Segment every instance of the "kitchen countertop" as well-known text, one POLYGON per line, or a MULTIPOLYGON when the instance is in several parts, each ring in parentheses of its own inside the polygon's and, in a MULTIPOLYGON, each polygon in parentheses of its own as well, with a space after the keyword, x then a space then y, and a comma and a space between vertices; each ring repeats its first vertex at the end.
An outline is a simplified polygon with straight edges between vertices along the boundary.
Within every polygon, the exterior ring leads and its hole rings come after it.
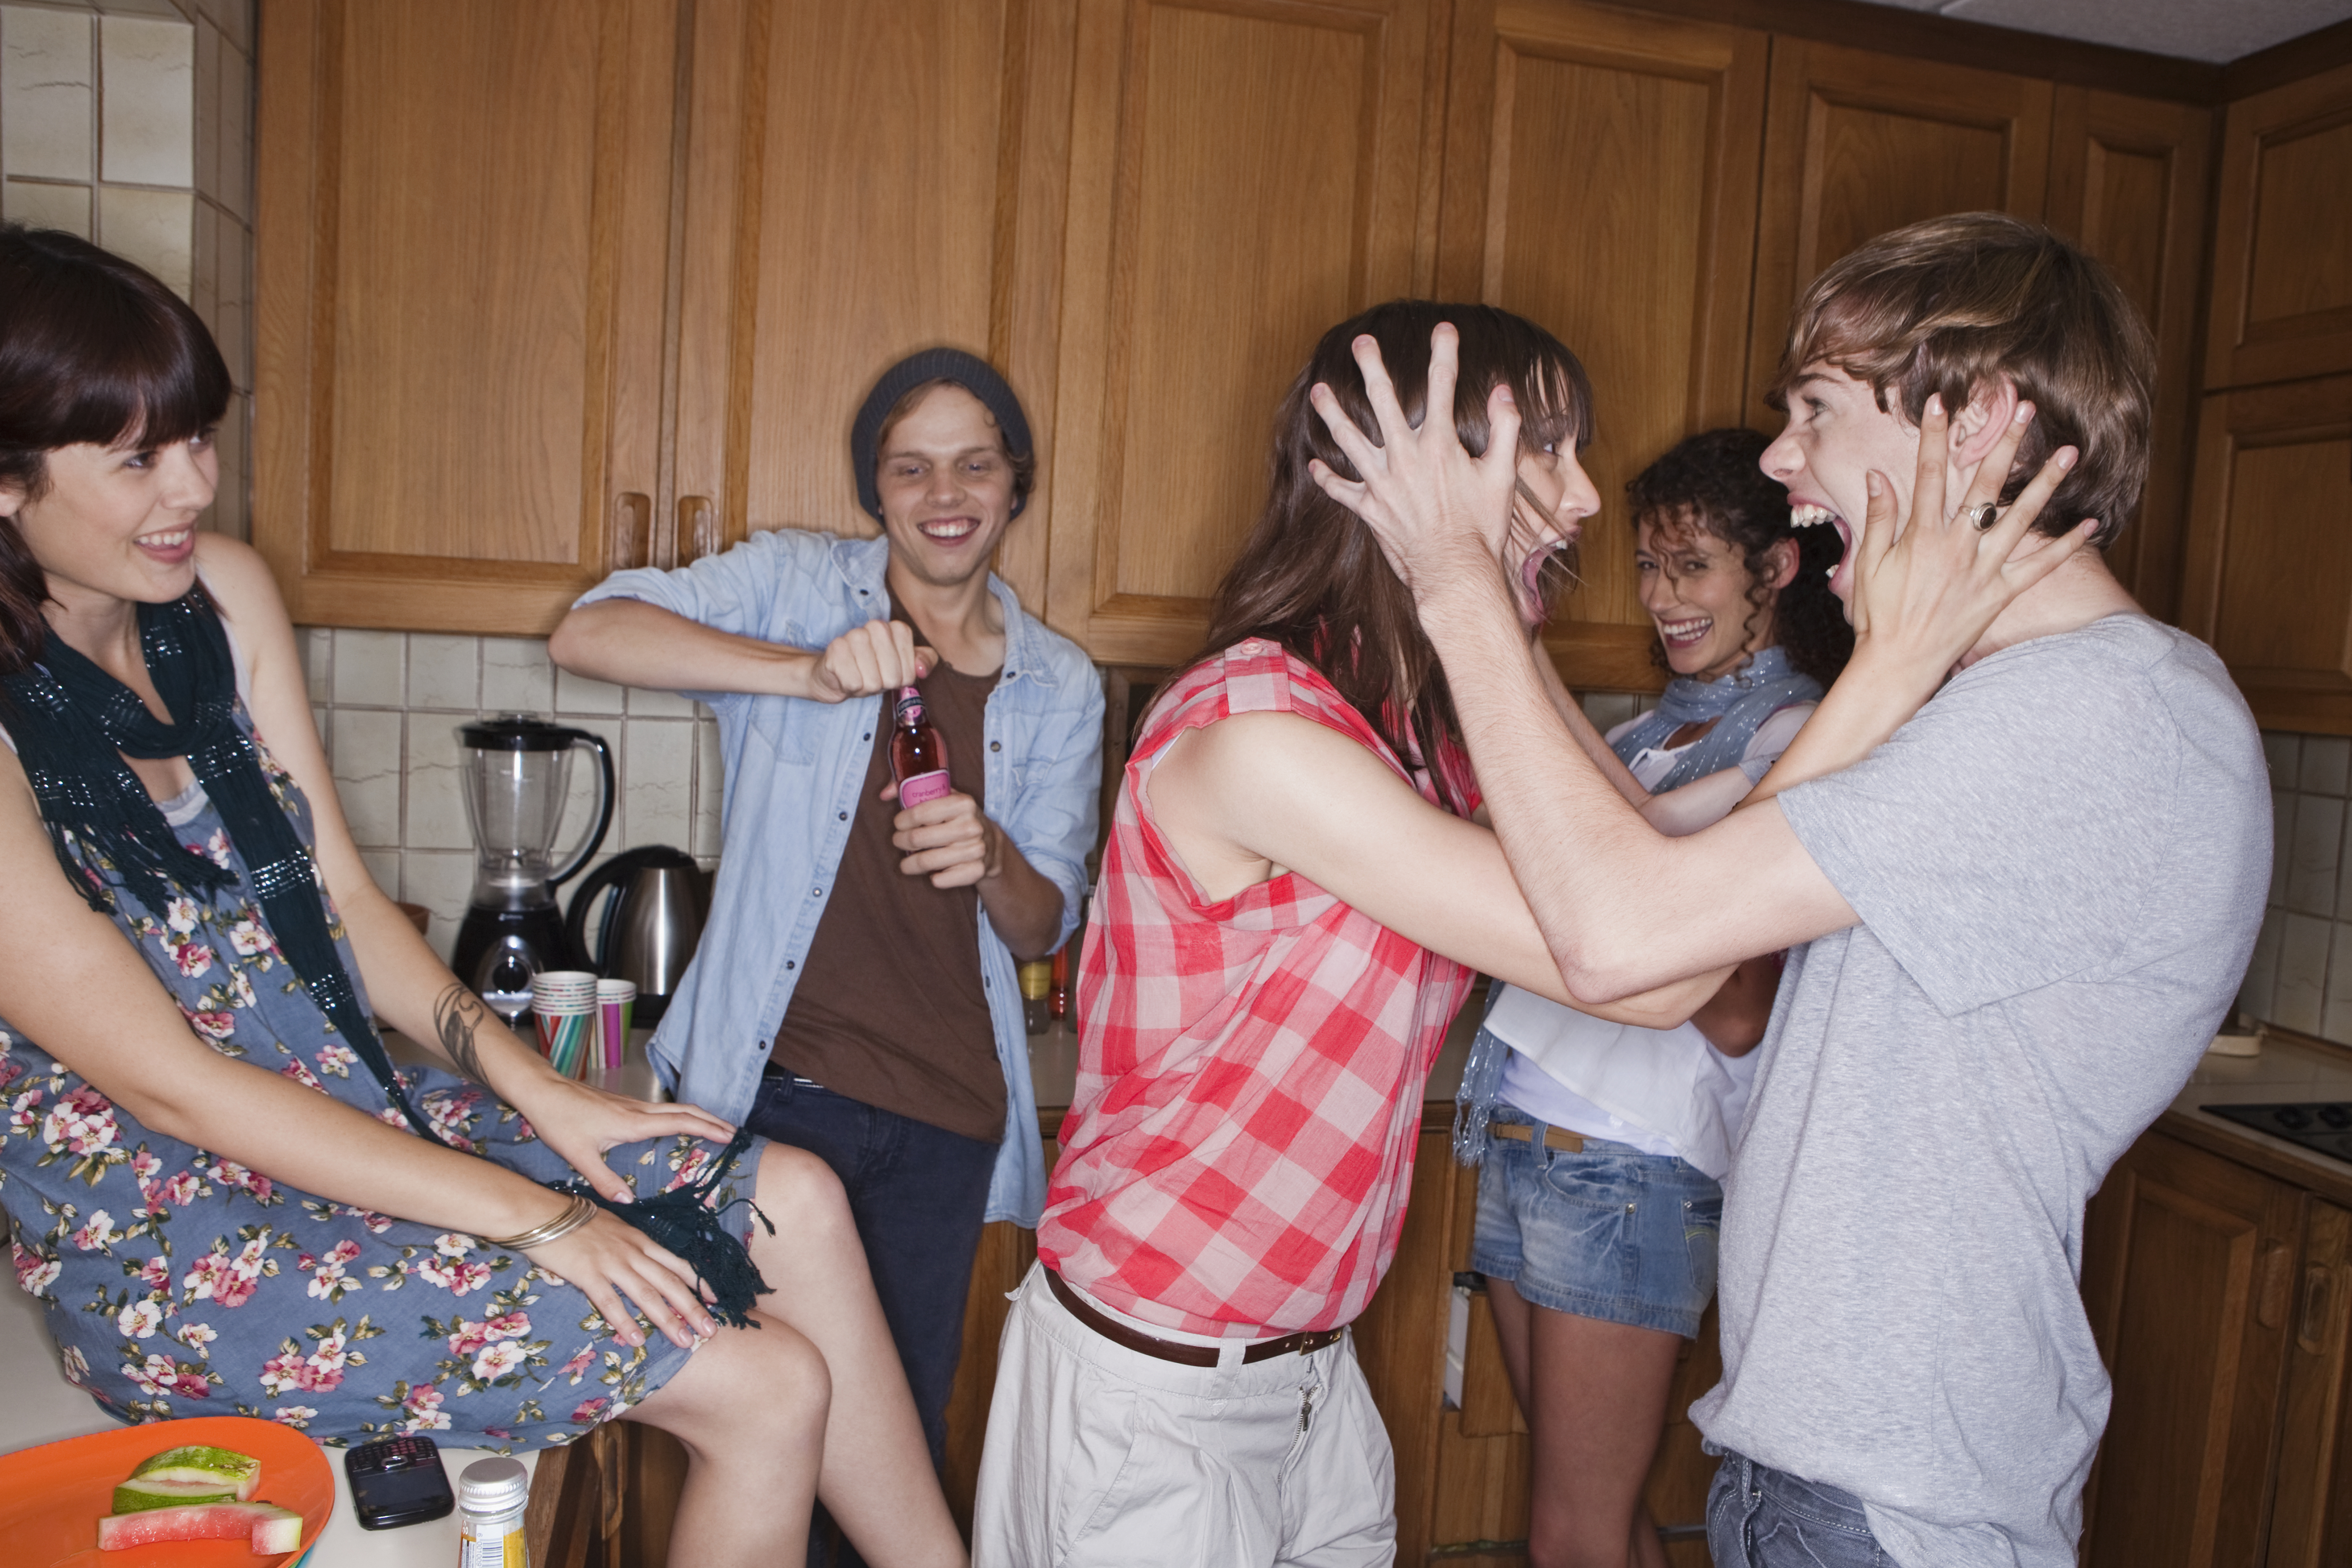
POLYGON ((2352 1053, 2266 1035, 2259 1054, 2252 1058, 2202 1057, 2189 1083, 2156 1123, 2156 1129, 2323 1195, 2332 1201, 2352 1206, 2352 1165, 2201 1110, 2202 1105, 2334 1100, 2352 1102, 2352 1053))

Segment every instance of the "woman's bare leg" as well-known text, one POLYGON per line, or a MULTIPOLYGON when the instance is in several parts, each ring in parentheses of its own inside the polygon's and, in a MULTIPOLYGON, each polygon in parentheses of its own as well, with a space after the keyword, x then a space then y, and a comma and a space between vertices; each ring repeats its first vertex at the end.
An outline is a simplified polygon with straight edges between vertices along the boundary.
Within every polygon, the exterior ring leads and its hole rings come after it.
POLYGON ((774 1237, 755 1225, 751 1253, 773 1293, 761 1298, 762 1310, 789 1323, 818 1348, 830 1374, 832 1394, 816 1494, 864 1558, 877 1568, 912 1568, 968 1563, 968 1554, 946 1505, 897 1350, 871 1281, 861 1242, 838 1179, 822 1159, 803 1150, 772 1142, 762 1155, 757 1201, 777 1226, 774 1237))
POLYGON ((1530 1428, 1533 1465, 1529 1555, 1533 1568, 1666 1568, 1666 1557, 1640 1494, 1664 1428, 1672 1381, 1682 1342, 1679 1336, 1534 1307, 1506 1280, 1489 1279, 1488 1293, 1507 1367, 1530 1428))
POLYGON ((866 1561, 879 1568, 962 1568, 969 1559, 946 1505, 839 1181, 821 1159, 802 1150, 771 1143, 761 1157, 755 1196, 777 1232, 754 1225, 751 1255, 772 1292, 759 1298, 760 1331, 721 1329, 677 1375, 631 1414, 677 1435, 693 1458, 670 1547, 674 1562, 793 1564, 803 1559, 813 1495, 821 1499, 866 1561), (752 1548, 750 1529, 762 1521, 787 1526, 752 1548))
POLYGON ((670 1540, 671 1560, 725 1568, 796 1564, 803 1560, 823 1450, 830 1393, 826 1363, 814 1344, 772 1314, 757 1311, 758 1331, 721 1327, 675 1375, 626 1415, 675 1435, 688 1450, 689 1464, 670 1540))

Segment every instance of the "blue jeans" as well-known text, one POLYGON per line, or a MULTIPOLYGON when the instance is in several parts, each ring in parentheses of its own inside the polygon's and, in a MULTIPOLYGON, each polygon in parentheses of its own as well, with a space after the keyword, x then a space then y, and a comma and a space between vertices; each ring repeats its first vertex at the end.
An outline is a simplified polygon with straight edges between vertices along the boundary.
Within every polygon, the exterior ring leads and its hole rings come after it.
POLYGON ((1895 1568, 1892 1559, 1877 1545, 1860 1501, 1850 1493, 1765 1467, 1735 1452, 1725 1451, 1707 1496, 1706 1511, 1709 1552, 1716 1568, 1895 1568))
MULTIPOLYGON (((764 1076, 745 1125, 772 1141, 808 1150, 824 1159, 843 1183, 880 1303, 903 1364, 936 1468, 943 1464, 947 1405, 960 1359, 967 1295, 998 1147, 875 1107, 789 1076, 764 1076)), ((812 1531, 813 1563, 821 1542, 830 1530, 812 1531)), ((844 1544, 840 1563, 857 1561, 844 1544)), ((789 1234, 789 1215, 772 1216, 789 1234)))

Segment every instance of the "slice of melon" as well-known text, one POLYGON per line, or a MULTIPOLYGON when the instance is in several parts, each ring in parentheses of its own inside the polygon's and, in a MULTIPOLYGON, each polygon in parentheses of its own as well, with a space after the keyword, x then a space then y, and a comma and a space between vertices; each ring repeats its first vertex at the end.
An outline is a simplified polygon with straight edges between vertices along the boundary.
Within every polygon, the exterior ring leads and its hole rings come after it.
POLYGON ((181 1505, 248 1500, 238 1494, 233 1483, 217 1480, 194 1480, 163 1479, 152 1477, 136 1477, 115 1487, 112 1496, 112 1513, 121 1514, 181 1505))
POLYGON ((231 1450, 205 1445, 191 1445, 167 1449, 150 1458, 132 1469, 131 1480, 206 1482, 233 1491, 236 1500, 250 1500, 259 1482, 260 1463, 257 1458, 231 1450))
POLYGON ((100 1551, 115 1551, 146 1544, 188 1541, 247 1539, 251 1552, 263 1555, 289 1553, 300 1544, 303 1522, 300 1513, 266 1502, 232 1502, 162 1507, 101 1518, 98 1522, 98 1544, 100 1551))

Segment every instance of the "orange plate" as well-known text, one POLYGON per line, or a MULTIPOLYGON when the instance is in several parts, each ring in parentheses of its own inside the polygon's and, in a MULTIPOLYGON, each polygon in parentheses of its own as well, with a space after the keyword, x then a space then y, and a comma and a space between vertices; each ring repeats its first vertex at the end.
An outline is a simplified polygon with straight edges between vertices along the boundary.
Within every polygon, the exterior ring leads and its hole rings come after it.
POLYGON ((335 1499, 334 1479, 324 1451, 300 1432, 274 1422, 242 1416, 206 1416, 123 1427, 0 1456, 0 1536, 10 1568, 251 1568, 298 1562, 326 1527, 335 1499), (261 1480, 254 1499, 300 1511, 305 1518, 301 1546, 293 1553, 257 1557, 242 1541, 213 1541, 159 1543, 109 1552, 97 1551, 97 1520, 111 1511, 111 1489, 144 1460, 173 1447, 205 1444, 252 1456, 261 1460, 261 1480))

